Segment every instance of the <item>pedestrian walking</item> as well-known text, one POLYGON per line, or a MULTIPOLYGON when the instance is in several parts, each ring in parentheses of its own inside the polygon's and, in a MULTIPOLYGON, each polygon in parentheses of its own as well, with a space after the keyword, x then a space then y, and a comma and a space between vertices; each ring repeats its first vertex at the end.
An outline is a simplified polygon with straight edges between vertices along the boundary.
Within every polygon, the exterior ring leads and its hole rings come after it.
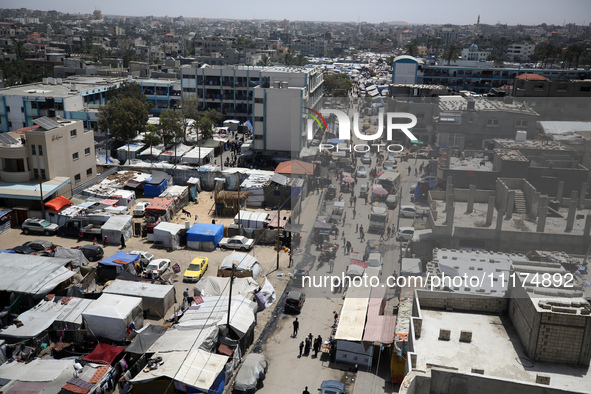
POLYGON ((343 217, 343 226, 346 219, 346 215, 347 217, 346 212, 344 212, 343 217))
POLYGON ((78 242, 81 242, 82 241, 84 237, 84 234, 81 230, 78 235, 78 242))
POLYGON ((309 390, 308 392, 308 388, 307 385, 302 393, 303 394, 310 394, 309 390))
POLYGON ((334 317, 334 321, 333 326, 336 326, 338 322, 338 316, 339 316, 337 312, 335 311, 333 311, 334 317))
POLYGON ((353 196, 353 205, 356 206, 357 197, 355 196, 353 196))
POLYGON ((358 233, 359 229, 359 225, 357 222, 356 226, 355 233, 358 233))
POLYGON ((418 171, 416 167, 415 168, 414 175, 417 176, 418 176, 418 171))
POLYGON ((186 300, 187 306, 190 306, 190 298, 189 289, 187 288, 183 291, 183 295, 185 302, 186 300))
POLYGON ((351 248, 351 242, 349 241, 347 241, 346 250, 347 248, 347 254, 350 254, 351 248))
POLYGON ((411 171, 411 167, 410 166, 406 169, 408 170, 408 175, 410 175, 411 171))
POLYGON ((299 327, 299 322, 297 317, 296 317, 293 323, 293 337, 295 338, 297 335, 299 327))
POLYGON ((108 243, 108 238, 105 234, 103 241, 103 247, 106 247, 108 243))
POLYGON ((360 238, 361 242, 364 242, 365 237, 363 236, 365 235, 363 230, 362 229, 361 227, 360 229, 360 238))
POLYGON ((301 358, 302 356, 303 351, 304 347, 304 341, 301 341, 300 345, 299 346, 299 356, 297 357, 301 358))
POLYGON ((365 205, 369 204, 368 203, 368 197, 366 194, 365 201, 365 205))
POLYGON ((393 223, 391 227, 392 229, 391 233, 392 233, 393 236, 395 233, 395 224, 393 223))
POLYGON ((387 238, 389 239, 391 236, 391 229, 389 226, 387 229, 387 238))
POLYGON ((120 241, 121 247, 122 249, 126 248, 125 239, 124 235, 122 234, 121 233, 120 241))
POLYGON ((333 272, 334 264, 334 259, 330 258, 328 262, 330 271, 331 273, 333 272))
POLYGON ((308 356, 310 352, 311 346, 311 340, 308 336, 305 340, 304 352, 304 356, 308 356))
POLYGON ((356 210, 357 209, 353 208, 353 219, 355 219, 356 215, 356 210))
POLYGON ((97 245, 98 242, 96 236, 95 236, 93 240, 93 245, 97 245))

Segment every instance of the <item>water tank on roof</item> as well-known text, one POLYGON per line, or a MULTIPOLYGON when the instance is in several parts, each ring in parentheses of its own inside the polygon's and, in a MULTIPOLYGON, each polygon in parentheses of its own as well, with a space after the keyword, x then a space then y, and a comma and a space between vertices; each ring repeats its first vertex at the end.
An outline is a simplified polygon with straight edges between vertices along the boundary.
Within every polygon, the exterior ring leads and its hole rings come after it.
POLYGON ((522 130, 518 130, 516 133, 515 142, 526 142, 527 132, 522 130))
POLYGON ((475 109, 475 101, 473 100, 468 100, 467 103, 467 110, 472 111, 476 110, 475 109))
POLYGON ((273 84, 273 88, 279 89, 280 87, 281 89, 281 82, 279 81, 274 81, 273 84))
POLYGON ((281 88, 283 89, 287 89, 288 87, 288 83, 287 81, 283 81, 282 83, 281 81, 281 88))

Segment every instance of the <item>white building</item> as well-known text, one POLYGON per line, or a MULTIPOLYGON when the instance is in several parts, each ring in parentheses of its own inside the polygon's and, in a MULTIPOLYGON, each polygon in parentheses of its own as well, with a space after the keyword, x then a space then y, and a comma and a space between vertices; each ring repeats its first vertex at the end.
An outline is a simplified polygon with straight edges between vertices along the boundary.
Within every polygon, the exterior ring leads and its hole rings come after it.
POLYGON ((536 45, 534 44, 528 44, 522 43, 524 44, 512 44, 508 46, 507 51, 507 55, 510 60, 523 61, 529 61, 534 52, 536 45))

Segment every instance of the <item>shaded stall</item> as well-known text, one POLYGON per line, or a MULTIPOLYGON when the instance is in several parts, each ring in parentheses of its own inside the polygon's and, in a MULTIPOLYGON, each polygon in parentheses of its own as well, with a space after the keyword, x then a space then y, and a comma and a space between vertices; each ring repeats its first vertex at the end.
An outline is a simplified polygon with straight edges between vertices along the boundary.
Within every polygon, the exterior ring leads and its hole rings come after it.
POLYGON ((214 191, 214 197, 215 209, 216 215, 223 216, 234 216, 244 207, 247 200, 249 196, 249 192, 227 191, 218 189, 214 191))
POLYGON ((121 237, 122 235, 126 241, 133 236, 132 222, 133 218, 129 215, 116 215, 118 216, 113 216, 107 220, 101 229, 101 233, 103 238, 108 236, 108 243, 111 245, 121 245, 121 237))
POLYGON ((185 245, 187 228, 183 225, 174 223, 164 222, 160 222, 154 229, 154 236, 153 241, 157 244, 172 250, 180 249, 178 248, 182 245, 185 245))

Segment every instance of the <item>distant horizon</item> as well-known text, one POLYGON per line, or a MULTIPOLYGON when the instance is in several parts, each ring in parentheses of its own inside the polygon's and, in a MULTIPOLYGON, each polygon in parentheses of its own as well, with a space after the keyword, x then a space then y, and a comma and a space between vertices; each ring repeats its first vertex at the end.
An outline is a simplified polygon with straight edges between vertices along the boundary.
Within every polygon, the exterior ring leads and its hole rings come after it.
POLYGON ((372 24, 400 22, 410 25, 475 25, 479 16, 482 25, 539 25, 543 24, 560 26, 570 23, 586 27, 591 21, 591 0, 564 0, 560 2, 553 0, 498 0, 494 3, 471 0, 450 0, 446 2, 426 0, 418 8, 416 4, 405 1, 367 0, 359 7, 359 2, 351 0, 342 0, 338 3, 339 7, 334 7, 334 2, 303 0, 297 3, 286 3, 278 6, 276 2, 269 0, 258 0, 247 3, 235 0, 228 0, 222 8, 216 3, 195 2, 191 3, 185 0, 174 0, 167 2, 152 0, 129 0, 125 2, 106 0, 96 4, 74 0, 55 0, 50 3, 41 3, 37 0, 16 0, 0 0, 0 8, 17 9, 23 8, 42 11, 54 10, 59 12, 73 14, 91 14, 95 10, 100 10, 106 16, 143 17, 152 16, 160 18, 184 16, 184 18, 234 20, 269 20, 280 21, 285 19, 298 22, 353 23, 363 22, 372 24))

